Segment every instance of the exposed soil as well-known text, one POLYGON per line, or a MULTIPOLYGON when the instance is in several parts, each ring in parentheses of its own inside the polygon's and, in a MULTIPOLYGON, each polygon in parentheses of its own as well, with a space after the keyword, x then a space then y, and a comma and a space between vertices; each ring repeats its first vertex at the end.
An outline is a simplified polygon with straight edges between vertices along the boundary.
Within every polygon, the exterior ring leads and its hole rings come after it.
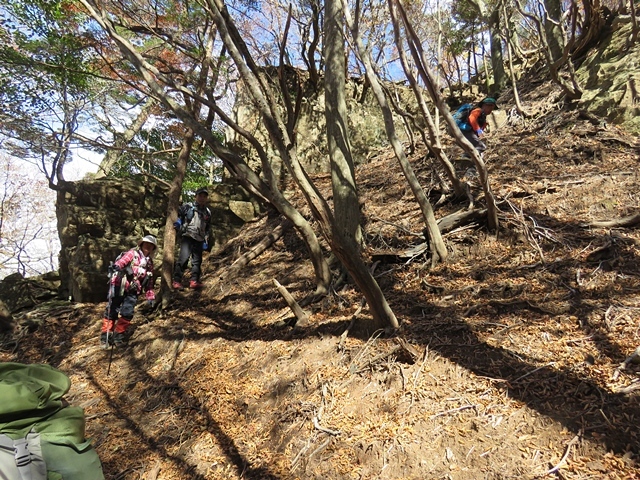
MULTIPOLYGON (((73 382, 67 400, 86 409, 87 432, 101 457, 107 479, 528 479, 532 478, 599 479, 640 479, 640 388, 634 364, 618 369, 640 343, 640 233, 633 227, 593 227, 595 221, 612 220, 637 213, 640 204, 639 149, 633 139, 615 126, 605 126, 552 102, 554 88, 543 83, 523 99, 540 116, 525 123, 513 117, 487 137, 486 163, 501 212, 499 235, 489 234, 483 224, 468 225, 445 235, 451 258, 433 267, 425 256, 375 264, 375 275, 403 327, 394 337, 367 331, 368 307, 358 312, 362 296, 350 283, 308 307, 311 321, 306 328, 292 328, 293 316, 271 282, 277 278, 299 301, 314 291, 313 272, 302 243, 293 230, 234 277, 228 274, 231 263, 263 238, 279 221, 267 216, 251 224, 219 254, 205 259, 205 290, 180 292, 171 308, 161 314, 136 313, 136 329, 128 349, 114 352, 109 374, 109 353, 97 345, 103 305, 74 304, 55 308, 34 332, 22 327, 15 340, 4 339, 0 361, 46 362, 68 372, 73 382), (398 338, 404 338, 417 356, 398 348, 398 338), (341 337, 356 315, 358 324, 341 337)), ((385 151, 357 169, 369 256, 420 244, 424 222, 395 159, 385 151)), ((419 148, 411 160, 434 204, 440 197, 431 161, 419 148)), ((467 205, 447 202, 435 212, 438 218, 467 205)), ((479 205, 483 198, 471 171, 467 178, 479 205)), ((328 193, 330 178, 315 178, 321 188, 328 193)))

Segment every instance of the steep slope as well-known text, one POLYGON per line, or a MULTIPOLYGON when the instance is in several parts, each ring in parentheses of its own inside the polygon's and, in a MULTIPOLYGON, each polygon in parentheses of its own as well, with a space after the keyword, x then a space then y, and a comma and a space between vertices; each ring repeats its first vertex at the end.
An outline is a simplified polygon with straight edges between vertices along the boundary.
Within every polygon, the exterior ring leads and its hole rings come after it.
MULTIPOLYGON (((538 116, 526 121, 510 114, 499 130, 487 136, 490 147, 485 157, 500 209, 501 232, 490 236, 482 225, 468 225, 445 235, 451 259, 433 268, 423 256, 390 263, 389 252, 421 243, 422 218, 393 156, 382 150, 357 171, 370 258, 381 259, 374 272, 403 327, 396 338, 385 338, 377 332, 347 330, 354 316, 365 320, 369 314, 353 286, 347 285, 310 307, 310 326, 292 329, 292 315, 271 282, 277 278, 298 300, 313 291, 313 275, 301 241, 292 231, 236 275, 230 275, 230 264, 278 223, 268 216, 250 224, 220 255, 206 258, 203 292, 180 292, 171 308, 160 315, 136 315, 137 328, 129 349, 115 352, 109 367, 109 353, 99 349, 97 338, 103 305, 63 305, 40 315, 44 321, 36 330, 23 329, 2 341, 0 361, 45 362, 67 371, 74 382, 67 400, 86 409, 87 428, 110 479, 471 479, 544 478, 547 473, 567 478, 639 478, 640 388, 633 364, 623 370, 618 367, 639 345, 640 301, 639 231, 631 227, 597 226, 596 221, 609 221, 638 213, 640 182, 637 171, 640 149, 631 135, 580 111, 552 102, 558 90, 544 80, 522 84, 523 103, 538 116)), ((422 148, 412 156, 412 163, 435 203, 440 197, 434 167, 422 148)), ((467 205, 445 202, 437 213, 438 218, 467 205)), ((328 194, 331 180, 325 174, 315 179, 328 194)), ((468 179, 473 194, 482 194, 472 175, 468 179)), ((509 113, 513 102, 506 93, 501 101, 509 113)))

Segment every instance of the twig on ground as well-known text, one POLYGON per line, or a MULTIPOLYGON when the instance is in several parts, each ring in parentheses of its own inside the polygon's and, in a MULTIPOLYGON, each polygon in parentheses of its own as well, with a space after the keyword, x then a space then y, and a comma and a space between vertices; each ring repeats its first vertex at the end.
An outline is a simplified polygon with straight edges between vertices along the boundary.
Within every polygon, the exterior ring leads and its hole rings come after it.
POLYGON ((549 475, 558 471, 561 466, 566 460, 570 454, 571 448, 574 444, 578 442, 582 432, 580 432, 572 438, 567 445, 566 449, 564 454, 558 463, 552 468, 546 471, 544 475, 549 475))
POLYGON ((623 393, 630 393, 636 390, 640 390, 640 381, 635 381, 637 382, 632 383, 628 386, 617 389, 616 392, 623 393))
POLYGON ((366 303, 366 299, 363 297, 361 300, 359 305, 356 311, 353 315, 350 323, 346 330, 341 334, 340 339, 338 346, 338 351, 342 351, 344 348, 344 344, 349 332, 355 323, 359 314, 366 303))
POLYGON ((630 363, 636 363, 640 361, 640 346, 635 349, 635 351, 630 356, 626 358, 624 362, 620 364, 614 372, 612 376, 612 380, 617 380, 622 370, 626 370, 630 363))
POLYGON ((146 480, 156 480, 161 469, 161 462, 157 461, 154 467, 149 472, 146 477, 146 480))
POLYGON ((547 364, 537 368, 511 381, 513 383, 514 383, 540 370, 553 365, 555 364, 555 362, 551 362, 547 364))
POLYGON ((337 436, 341 434, 341 432, 337 430, 332 430, 321 426, 318 421, 317 417, 313 416, 313 423, 315 428, 320 431, 328 434, 333 436, 337 436))
POLYGON ((475 409, 478 407, 475 405, 467 405, 444 411, 430 416, 429 418, 432 419, 438 417, 447 415, 461 411, 469 409, 475 409))

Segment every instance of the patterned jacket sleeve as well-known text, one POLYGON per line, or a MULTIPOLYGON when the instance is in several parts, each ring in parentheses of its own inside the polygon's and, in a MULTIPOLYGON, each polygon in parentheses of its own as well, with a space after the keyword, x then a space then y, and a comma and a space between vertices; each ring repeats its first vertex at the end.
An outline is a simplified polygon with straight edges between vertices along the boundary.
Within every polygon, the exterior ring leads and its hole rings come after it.
POLYGON ((115 265, 120 269, 122 269, 132 262, 133 258, 134 260, 135 249, 130 249, 132 250, 127 251, 120 259, 115 262, 115 265))

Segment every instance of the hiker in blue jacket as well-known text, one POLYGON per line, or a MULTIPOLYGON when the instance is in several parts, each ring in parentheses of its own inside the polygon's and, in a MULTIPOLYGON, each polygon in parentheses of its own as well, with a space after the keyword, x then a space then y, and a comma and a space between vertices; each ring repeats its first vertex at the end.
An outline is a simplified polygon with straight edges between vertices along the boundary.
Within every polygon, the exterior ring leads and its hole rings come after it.
POLYGON ((173 289, 183 290, 182 280, 184 272, 188 265, 189 259, 191 259, 190 280, 189 285, 190 289, 199 289, 203 286, 200 281, 202 257, 203 251, 208 250, 208 246, 211 223, 211 212, 207 205, 209 191, 205 188, 201 188, 196 191, 195 202, 183 204, 178 211, 178 220, 173 224, 180 238, 180 253, 174 267, 173 289))
POLYGON ((454 116, 457 124, 461 132, 479 153, 483 153, 487 148, 485 143, 481 140, 487 123, 487 116, 493 112, 493 110, 498 108, 496 100, 491 97, 485 97, 476 107, 468 108, 465 104, 454 116))

